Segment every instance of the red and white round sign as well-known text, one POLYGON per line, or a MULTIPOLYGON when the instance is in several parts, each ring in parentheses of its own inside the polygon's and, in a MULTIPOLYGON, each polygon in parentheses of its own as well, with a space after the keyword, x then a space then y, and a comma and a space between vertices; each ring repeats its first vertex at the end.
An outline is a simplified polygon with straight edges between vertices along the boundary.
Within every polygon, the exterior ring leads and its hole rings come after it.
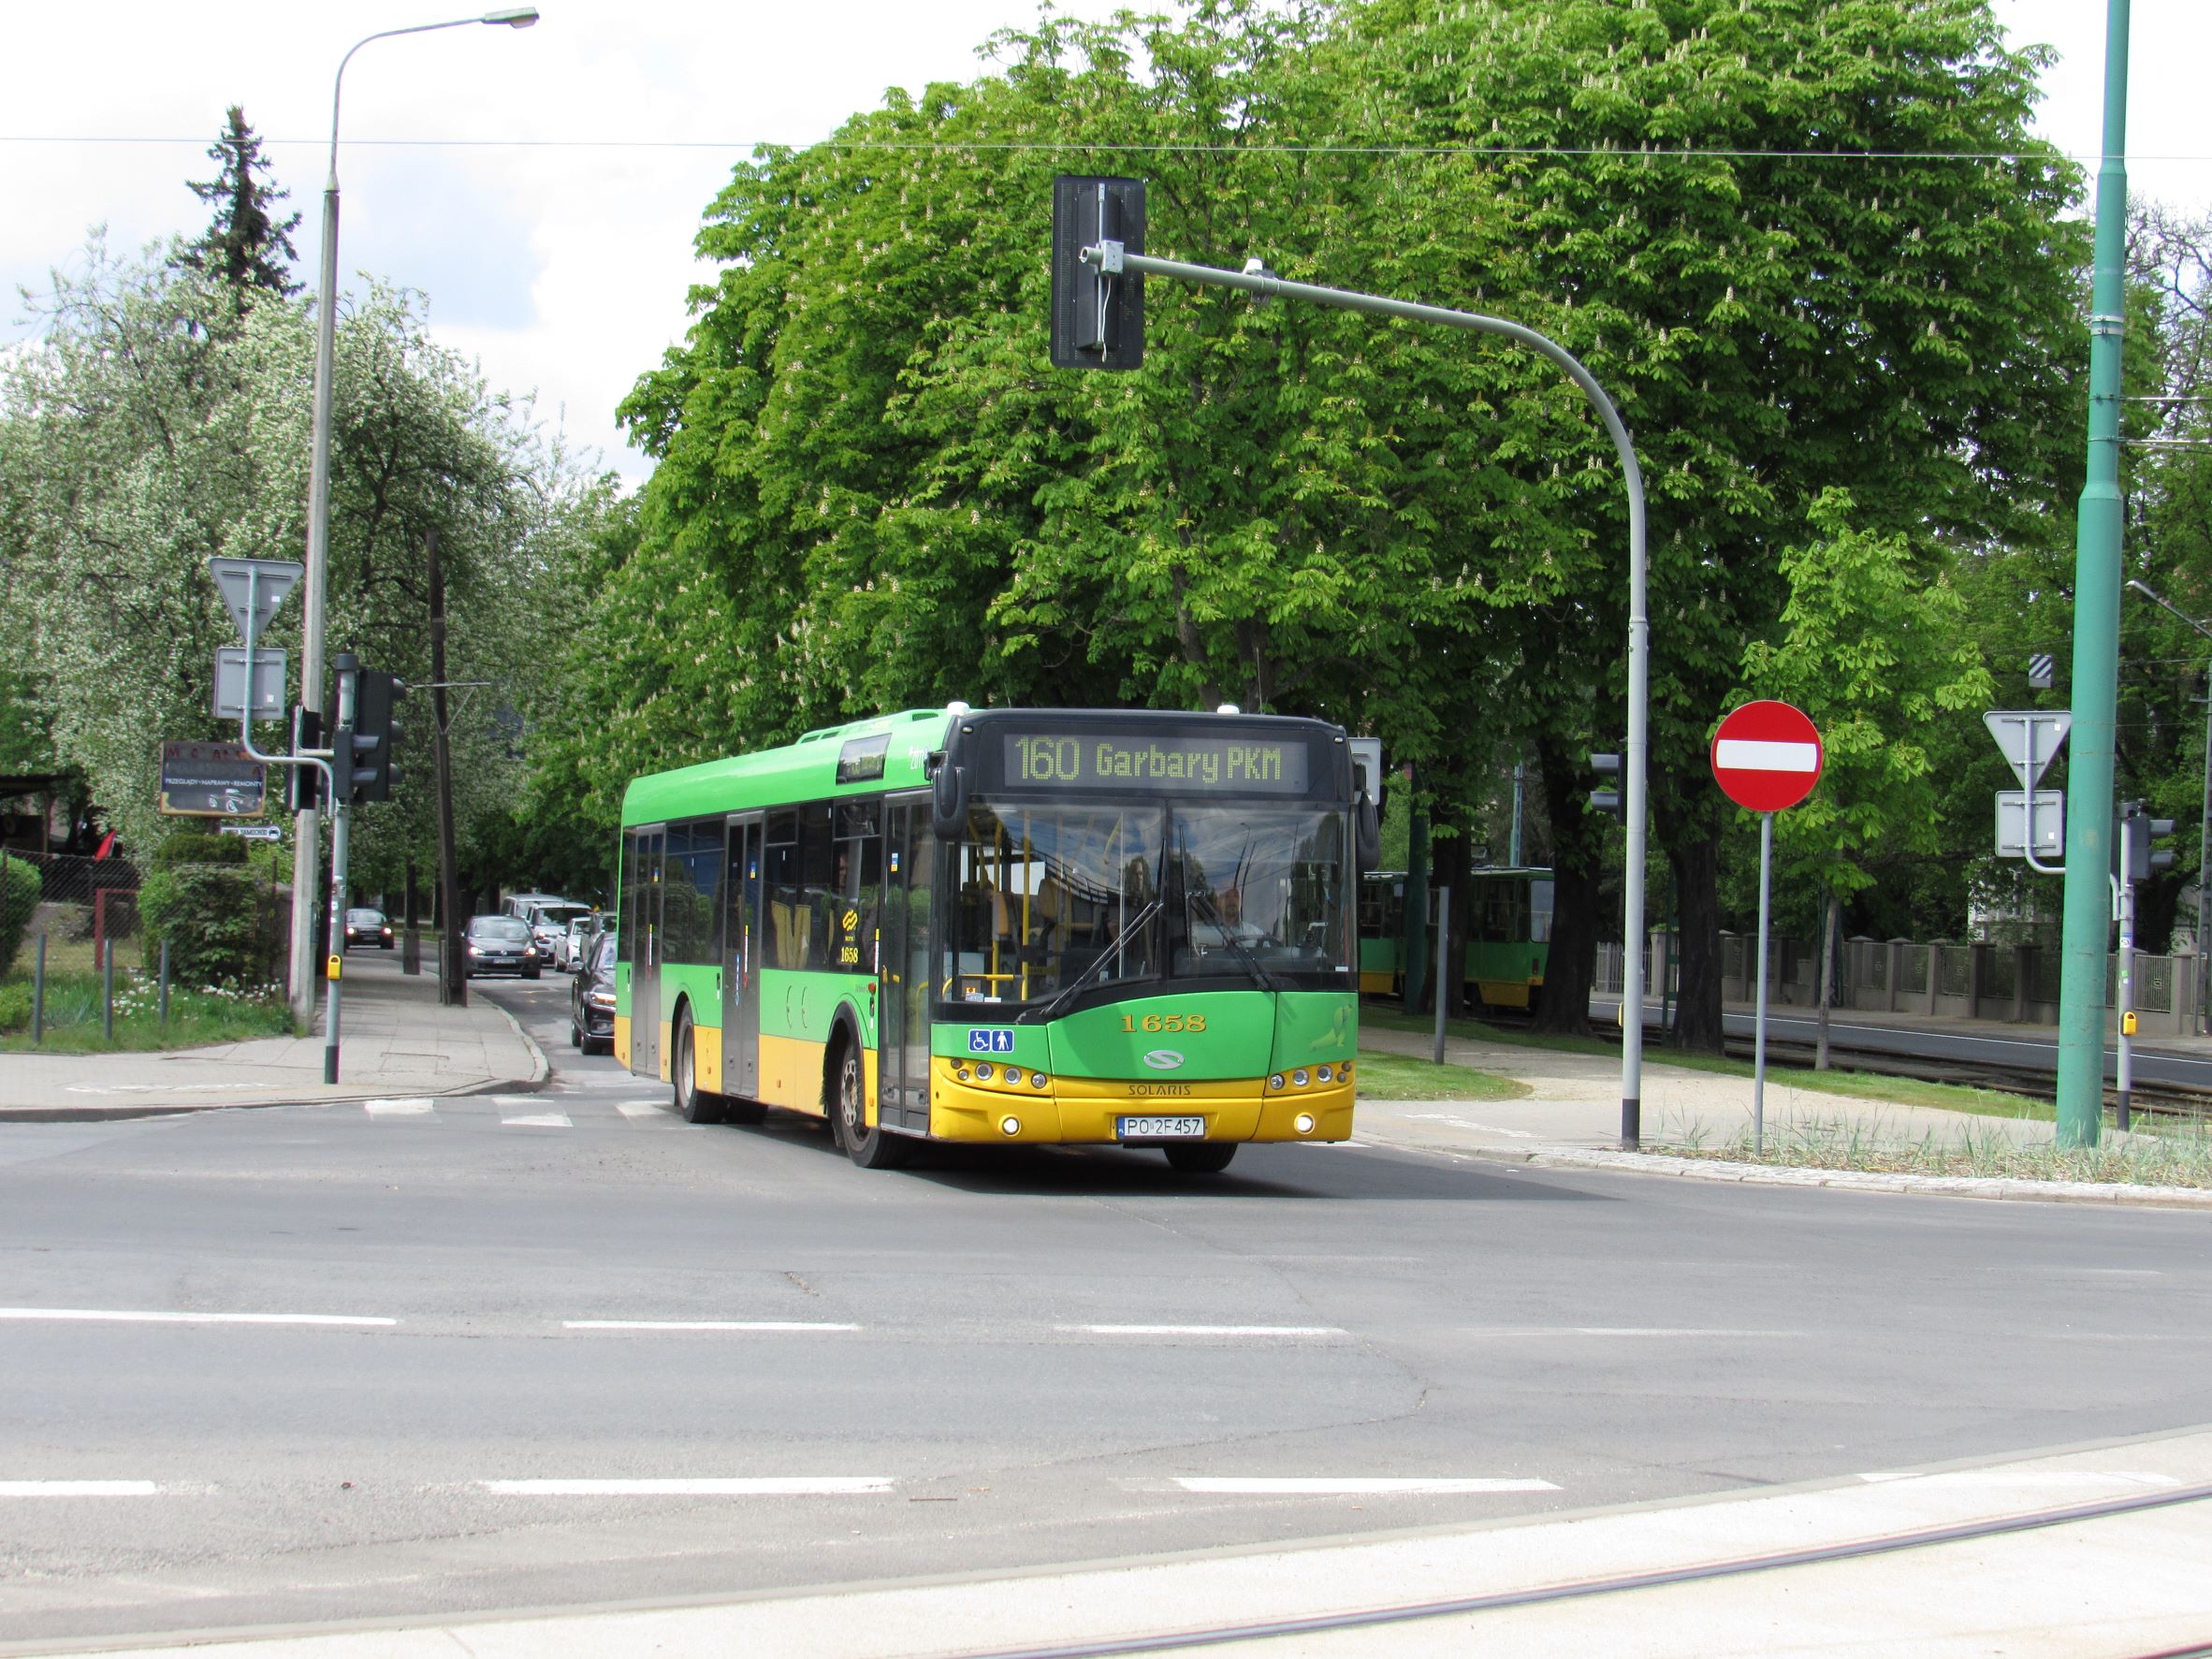
POLYGON ((1819 733, 1806 714, 1785 703, 1768 700, 1752 702, 1729 713, 1721 723, 1711 745, 1710 764, 1717 782, 1730 800, 1749 810, 1770 812, 1793 808, 1812 793, 1826 759, 1819 733))

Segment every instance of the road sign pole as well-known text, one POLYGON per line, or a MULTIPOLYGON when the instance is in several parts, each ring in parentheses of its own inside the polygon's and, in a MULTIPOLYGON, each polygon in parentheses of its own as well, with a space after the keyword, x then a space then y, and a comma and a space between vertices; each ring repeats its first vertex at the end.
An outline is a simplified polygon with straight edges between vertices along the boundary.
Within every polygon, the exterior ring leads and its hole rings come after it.
POLYGON ((2110 924, 2108 875, 2113 864, 2103 839, 2112 831, 2123 507, 2118 469, 2127 195, 2125 158, 2130 0, 2108 0, 2103 146, 2096 197, 2086 480, 2078 507, 2072 691, 2074 728, 2068 788, 2057 1106, 2059 1144, 2094 1146, 2101 1135, 2106 946, 2110 924))
POLYGON ((1761 833, 1757 949, 1757 983, 1754 1031, 1754 1127, 1755 1157, 1763 1157, 1763 1112, 1768 997, 1768 971, 1772 847, 1774 813, 1760 813, 1761 833))
POLYGON ((1436 949, 1434 977, 1434 995, 1433 1063, 1442 1066, 1445 1056, 1447 1012, 1448 1007, 1448 989, 1456 997, 1459 977, 1450 973, 1449 942, 1452 935, 1450 910, 1451 888, 1447 884, 1438 889, 1439 916, 1436 930, 1436 949))

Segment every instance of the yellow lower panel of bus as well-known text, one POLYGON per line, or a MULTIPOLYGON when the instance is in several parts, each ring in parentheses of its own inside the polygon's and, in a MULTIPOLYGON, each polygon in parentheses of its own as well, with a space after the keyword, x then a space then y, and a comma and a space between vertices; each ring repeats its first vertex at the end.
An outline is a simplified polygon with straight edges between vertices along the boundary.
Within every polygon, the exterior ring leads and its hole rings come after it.
POLYGON ((618 1013, 615 1018, 612 1055, 625 1069, 629 1068, 631 1049, 631 1024, 629 1016, 618 1013))
POLYGON ((1021 1084, 1007 1084, 1001 1070, 991 1083, 960 1080, 954 1061, 939 1057, 933 1066, 930 1133, 937 1138, 963 1142, 1107 1143, 1117 1141, 1116 1119, 1125 1114, 1202 1116, 1207 1122, 1207 1139, 1239 1141, 1346 1140, 1351 1132, 1353 1099, 1350 1085, 1268 1092, 1264 1078, 1182 1084, 1130 1080, 1054 1080, 1044 1091, 1035 1088, 1026 1072, 1021 1084), (1313 1118, 1313 1129, 1301 1134, 1295 1121, 1302 1113, 1313 1118))
POLYGON ((824 1115, 823 1084, 826 1046, 825 1042, 763 1034, 759 1040, 759 1100, 819 1116, 824 1115))
POLYGON ((1361 971, 1359 988, 1361 995, 1389 995, 1396 989, 1397 982, 1395 972, 1391 970, 1377 971, 1361 971))
POLYGON ((694 1026, 694 1047, 697 1087, 705 1093, 719 1095, 722 1093, 723 1056, 720 1030, 694 1026))

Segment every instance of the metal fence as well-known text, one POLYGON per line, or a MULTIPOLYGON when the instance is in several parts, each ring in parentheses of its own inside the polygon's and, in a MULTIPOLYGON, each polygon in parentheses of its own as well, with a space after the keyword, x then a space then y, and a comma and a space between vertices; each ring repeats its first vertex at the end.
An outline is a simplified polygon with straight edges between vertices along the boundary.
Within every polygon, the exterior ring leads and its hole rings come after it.
MULTIPOLYGON (((117 968, 156 966, 160 940, 150 937, 138 910, 139 873, 127 860, 77 855, 8 852, 40 872, 41 896, 26 926, 17 966, 26 968, 40 938, 44 939, 49 973, 98 972, 112 953, 117 968)), ((256 893, 256 937, 261 940, 259 978, 281 980, 288 939, 290 898, 272 878, 256 893)))

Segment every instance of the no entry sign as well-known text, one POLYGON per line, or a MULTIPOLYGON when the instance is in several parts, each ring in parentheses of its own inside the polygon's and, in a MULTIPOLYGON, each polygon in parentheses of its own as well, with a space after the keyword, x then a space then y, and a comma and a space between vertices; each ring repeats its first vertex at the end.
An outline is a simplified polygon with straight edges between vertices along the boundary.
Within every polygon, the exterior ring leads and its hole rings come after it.
POLYGON ((1715 779, 1731 801, 1752 811, 1771 812, 1792 808, 1809 795, 1817 783, 1825 760, 1819 733, 1806 714, 1785 703, 1768 700, 1749 703, 1724 719, 1711 744, 1710 762, 1715 779))

